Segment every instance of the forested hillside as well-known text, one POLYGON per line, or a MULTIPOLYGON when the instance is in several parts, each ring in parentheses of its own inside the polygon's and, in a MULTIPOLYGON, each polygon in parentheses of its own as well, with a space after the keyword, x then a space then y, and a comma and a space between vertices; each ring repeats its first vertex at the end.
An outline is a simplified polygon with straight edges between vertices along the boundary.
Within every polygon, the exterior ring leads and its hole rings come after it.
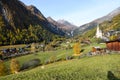
POLYGON ((18 0, 1 0, 0 3, 0 45, 18 44, 25 43, 37 42, 46 41, 48 42, 52 40, 57 37, 62 36, 66 35, 65 34, 63 31, 57 28, 52 24, 47 21, 47 20, 43 15, 36 7, 32 6, 27 6, 23 3, 18 0))

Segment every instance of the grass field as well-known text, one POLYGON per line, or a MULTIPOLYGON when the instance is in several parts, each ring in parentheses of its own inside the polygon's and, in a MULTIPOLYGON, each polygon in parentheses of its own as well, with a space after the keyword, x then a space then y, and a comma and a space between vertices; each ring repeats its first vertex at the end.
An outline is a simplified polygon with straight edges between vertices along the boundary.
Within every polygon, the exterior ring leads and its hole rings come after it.
MULTIPOLYGON (((32 59, 36 59, 36 58, 40 59, 42 64, 44 64, 48 59, 49 61, 50 57, 54 57, 56 60, 59 59, 65 59, 67 55, 68 56, 72 56, 74 52, 73 53, 73 49, 66 49, 68 50, 62 49, 58 49, 60 50, 52 51, 48 51, 42 52, 42 51, 37 53, 37 56, 36 54, 32 54, 19 57, 15 58, 21 63, 19 64, 23 64, 23 63, 32 59)), ((91 52, 92 47, 95 46, 99 46, 104 48, 106 46, 103 44, 93 44, 91 45, 82 47, 83 50, 84 48, 84 51, 80 54, 87 54, 90 50, 91 52)), ((6 64, 8 67, 10 63, 9 59, 7 62, 6 60, 6 64)))
MULTIPOLYGON (((41 64, 46 68, 42 69, 41 66, 40 66, 36 68, 29 70, 22 71, 17 74, 13 75, 15 74, 8 75, 4 77, 1 77, 0 80, 108 80, 107 77, 109 71, 112 71, 113 74, 115 74, 115 76, 120 77, 119 73, 120 69, 120 58, 119 60, 120 55, 119 54, 111 55, 97 56, 89 57, 85 57, 81 59, 76 58, 72 60, 66 61, 63 60, 63 61, 52 63, 53 64, 44 65, 46 61, 47 61, 52 57, 56 58, 55 59, 55 60, 60 59, 65 59, 67 55, 68 56, 72 56, 73 54, 73 49, 66 49, 68 50, 62 49, 58 49, 60 50, 52 51, 39 52, 36 54, 31 54, 19 57, 16 57, 16 59, 20 62, 21 66, 23 63, 28 61, 32 59, 36 59, 36 58, 41 60, 41 64)), ((97 44, 93 43, 95 44, 84 46, 81 48, 85 50, 80 54, 85 54, 89 52, 94 46, 99 46, 103 48, 105 47, 105 44, 97 44)), ((10 63, 10 60, 9 60, 4 63, 9 67, 10 63)))
POLYGON ((110 70, 115 77, 120 79, 120 54, 115 54, 113 55, 96 56, 91 57, 87 57, 80 59, 76 59, 68 61, 58 62, 51 64, 45 65, 43 70, 43 68, 41 68, 41 66, 28 71, 17 73, 19 74, 14 74, 3 77, 0 78, 0 80, 111 80, 109 76, 111 75, 108 73, 110 70))
MULTIPOLYGON (((73 50, 71 49, 67 50, 63 50, 51 51, 41 52, 43 51, 36 53, 38 54, 33 54, 35 53, 27 55, 19 57, 14 58, 17 59, 20 63, 21 66, 23 63, 33 59, 40 59, 41 60, 41 64, 43 64, 47 61, 52 57, 56 58, 55 59, 55 60, 60 59, 65 59, 66 56, 72 56, 73 54, 73 50)), ((8 67, 10 64, 10 60, 9 60, 5 62, 8 67)))

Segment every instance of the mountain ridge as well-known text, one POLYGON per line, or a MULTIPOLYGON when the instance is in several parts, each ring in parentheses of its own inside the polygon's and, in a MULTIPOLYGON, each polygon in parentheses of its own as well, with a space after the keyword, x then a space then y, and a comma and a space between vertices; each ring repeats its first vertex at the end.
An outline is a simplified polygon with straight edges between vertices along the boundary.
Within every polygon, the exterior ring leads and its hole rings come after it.
POLYGON ((116 9, 112 11, 108 14, 104 16, 94 20, 81 26, 74 31, 75 32, 77 32, 75 34, 77 35, 87 31, 94 28, 99 24, 103 23, 105 21, 111 21, 111 19, 119 14, 120 14, 120 7, 116 8, 116 9))
POLYGON ((65 31, 69 32, 77 28, 78 27, 65 20, 58 20, 56 21, 50 17, 48 17, 47 20, 51 23, 55 25, 57 25, 55 26, 65 31))

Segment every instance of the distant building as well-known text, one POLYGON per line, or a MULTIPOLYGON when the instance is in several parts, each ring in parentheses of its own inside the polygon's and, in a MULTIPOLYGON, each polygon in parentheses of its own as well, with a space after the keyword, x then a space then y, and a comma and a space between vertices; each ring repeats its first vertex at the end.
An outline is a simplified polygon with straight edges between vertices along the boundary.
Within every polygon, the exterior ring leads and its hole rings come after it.
POLYGON ((103 36, 102 37, 102 32, 99 28, 99 24, 97 27, 96 34, 96 38, 102 38, 103 36))

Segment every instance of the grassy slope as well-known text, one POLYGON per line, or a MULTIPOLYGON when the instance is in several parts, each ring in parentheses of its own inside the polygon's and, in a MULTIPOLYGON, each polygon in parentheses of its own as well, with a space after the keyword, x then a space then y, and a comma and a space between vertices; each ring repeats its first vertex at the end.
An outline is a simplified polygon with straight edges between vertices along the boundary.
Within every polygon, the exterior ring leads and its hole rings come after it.
POLYGON ((19 73, 19 74, 4 76, 6 77, 1 77, 0 80, 108 80, 107 77, 107 73, 108 71, 112 71, 113 72, 115 76, 120 78, 120 73, 117 71, 120 71, 120 55, 118 54, 114 54, 116 55, 106 55, 102 56, 88 57, 77 60, 79 59, 77 59, 69 61, 67 61, 59 62, 47 65, 46 65, 44 69, 43 69, 40 67, 38 67, 29 71, 19 73))
MULTIPOLYGON (((41 60, 41 63, 46 63, 44 62, 50 59, 50 57, 54 56, 56 60, 57 59, 61 59, 59 58, 65 59, 66 56, 72 56, 73 54, 73 49, 64 50, 62 49, 58 49, 60 50, 53 51, 39 52, 38 51, 37 55, 33 54, 23 56, 15 58, 21 63, 19 64, 23 64, 23 63, 32 59, 33 59, 37 58, 41 60)), ((105 47, 105 45, 103 44, 96 44, 95 43, 91 44, 92 45, 82 47, 83 50, 84 48, 84 52, 82 52, 82 54, 89 53, 87 52, 91 51, 92 47, 95 46, 105 47)), ((10 62, 10 61, 7 61, 6 63, 8 67, 10 62)))
MULTIPOLYGON (((55 60, 62 58, 65 58, 67 54, 68 55, 72 55, 73 54, 73 50, 71 49, 69 50, 61 50, 53 51, 39 52, 36 54, 32 54, 19 57, 15 58, 21 63, 19 64, 23 64, 23 63, 32 59, 36 59, 36 58, 40 59, 42 64, 44 63, 52 57, 54 56, 55 58, 55 60)), ((10 60, 5 62, 8 67, 10 64, 10 60)))

